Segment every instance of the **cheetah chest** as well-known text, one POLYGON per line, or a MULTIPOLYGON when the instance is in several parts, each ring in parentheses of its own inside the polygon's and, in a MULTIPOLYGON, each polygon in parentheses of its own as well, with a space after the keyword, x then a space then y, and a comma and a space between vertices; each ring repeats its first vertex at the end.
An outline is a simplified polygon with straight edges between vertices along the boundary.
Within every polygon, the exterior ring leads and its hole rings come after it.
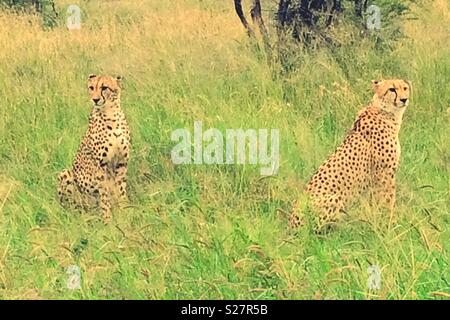
POLYGON ((109 160, 112 160, 113 157, 116 157, 125 158, 125 154, 124 147, 125 149, 127 144, 124 137, 125 135, 123 131, 119 129, 112 131, 112 135, 109 140, 109 145, 110 143, 111 150, 108 157, 109 160))
POLYGON ((130 145, 128 127, 124 119, 119 118, 117 119, 99 119, 96 124, 97 125, 95 141, 94 145, 98 148, 98 153, 101 163, 105 163, 114 168, 119 164, 125 164, 128 160, 130 145))
POLYGON ((392 169, 396 169, 399 163, 400 159, 401 149, 400 142, 398 136, 398 129, 396 126, 386 122, 384 122, 383 129, 377 131, 373 138, 373 143, 372 143, 374 155, 375 164, 379 167, 392 169))
POLYGON ((106 131, 106 146, 102 155, 103 160, 114 165, 119 163, 126 162, 128 158, 129 147, 129 143, 128 130, 120 126, 113 127, 111 126, 107 126, 106 131))

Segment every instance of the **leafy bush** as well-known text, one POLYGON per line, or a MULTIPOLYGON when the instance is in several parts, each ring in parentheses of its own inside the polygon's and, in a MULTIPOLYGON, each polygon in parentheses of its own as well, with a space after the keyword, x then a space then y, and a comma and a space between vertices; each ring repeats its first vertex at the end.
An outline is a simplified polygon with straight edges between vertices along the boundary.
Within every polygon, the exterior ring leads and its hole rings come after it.
POLYGON ((53 27, 57 24, 57 20, 59 15, 55 7, 54 0, 0 0, 0 7, 6 8, 11 10, 22 11, 33 11, 41 15, 44 27, 53 27))
MULTIPOLYGON (((263 8, 261 0, 254 0, 250 12, 254 25, 249 24, 242 9, 242 0, 235 0, 235 7, 238 15, 250 36, 254 38, 257 28, 262 35, 265 49, 270 60, 274 59, 282 63, 284 71, 289 71, 294 67, 302 50, 313 50, 320 47, 325 47, 335 52, 344 52, 343 59, 345 60, 346 53, 362 43, 374 50, 385 52, 393 48, 396 41, 402 37, 400 23, 408 14, 411 4, 419 0, 356 0, 278 0, 274 2, 264 2, 267 7, 263 8), (266 28, 265 18, 276 32, 272 32, 266 28), (264 18, 262 12, 270 12, 264 18)), ((338 53, 335 58, 339 59, 338 53)))

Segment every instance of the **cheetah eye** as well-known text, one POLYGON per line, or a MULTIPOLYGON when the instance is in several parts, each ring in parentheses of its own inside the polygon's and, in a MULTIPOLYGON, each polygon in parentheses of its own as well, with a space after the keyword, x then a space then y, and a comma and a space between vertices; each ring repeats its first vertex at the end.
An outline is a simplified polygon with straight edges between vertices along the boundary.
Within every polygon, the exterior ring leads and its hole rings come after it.
POLYGON ((106 86, 102 86, 101 89, 103 91, 108 89, 108 87, 106 86))
POLYGON ((394 88, 389 88, 389 91, 392 92, 396 92, 396 89, 394 88))
POLYGON ((94 87, 93 86, 89 86, 89 90, 93 91, 94 89, 94 87))
POLYGON ((406 87, 402 88, 406 91, 408 88, 406 87))

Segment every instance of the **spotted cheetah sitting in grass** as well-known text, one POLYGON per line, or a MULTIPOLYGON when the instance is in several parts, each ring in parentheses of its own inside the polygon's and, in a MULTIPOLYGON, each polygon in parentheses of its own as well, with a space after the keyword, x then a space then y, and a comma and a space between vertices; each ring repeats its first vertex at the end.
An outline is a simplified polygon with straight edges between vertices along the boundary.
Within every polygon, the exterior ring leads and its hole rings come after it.
POLYGON ((60 202, 64 206, 74 206, 86 209, 99 204, 101 208, 104 222, 109 222, 111 218, 111 200, 127 201, 126 183, 127 169, 131 145, 128 125, 120 106, 121 78, 116 78, 105 76, 90 75, 88 81, 88 91, 93 104, 93 109, 90 115, 88 129, 76 155, 72 170, 64 170, 59 175, 59 184, 58 193, 60 202))
MULTIPOLYGON (((403 114, 408 104, 411 90, 409 81, 394 79, 392 80, 372 81, 372 85, 375 92, 372 102, 366 107, 360 111, 352 128, 336 151, 322 164, 306 186, 306 192, 311 202, 316 221, 316 231, 321 232, 328 229, 339 221, 345 208, 352 202, 356 195, 367 189, 372 193, 373 199, 389 209, 392 215, 395 203, 395 175, 398 168, 401 150, 398 136, 402 121, 403 114)), ((300 202, 295 202, 289 222, 290 227, 296 228, 303 222, 301 217, 300 202)))

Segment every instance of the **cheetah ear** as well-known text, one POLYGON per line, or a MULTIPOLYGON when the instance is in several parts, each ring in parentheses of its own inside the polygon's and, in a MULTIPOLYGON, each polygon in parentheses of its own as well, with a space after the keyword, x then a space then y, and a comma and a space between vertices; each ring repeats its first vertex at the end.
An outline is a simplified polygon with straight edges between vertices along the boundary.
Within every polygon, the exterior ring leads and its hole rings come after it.
POLYGON ((95 74, 90 74, 88 78, 89 80, 94 78, 98 76, 95 74))
POLYGON ((120 88, 123 89, 123 77, 121 75, 117 75, 119 76, 116 76, 116 80, 120 88))
POLYGON ((412 81, 408 80, 405 80, 405 81, 409 86, 410 92, 412 89, 412 81))
POLYGON ((377 80, 373 80, 371 81, 373 90, 376 91, 378 88, 381 81, 377 80))

